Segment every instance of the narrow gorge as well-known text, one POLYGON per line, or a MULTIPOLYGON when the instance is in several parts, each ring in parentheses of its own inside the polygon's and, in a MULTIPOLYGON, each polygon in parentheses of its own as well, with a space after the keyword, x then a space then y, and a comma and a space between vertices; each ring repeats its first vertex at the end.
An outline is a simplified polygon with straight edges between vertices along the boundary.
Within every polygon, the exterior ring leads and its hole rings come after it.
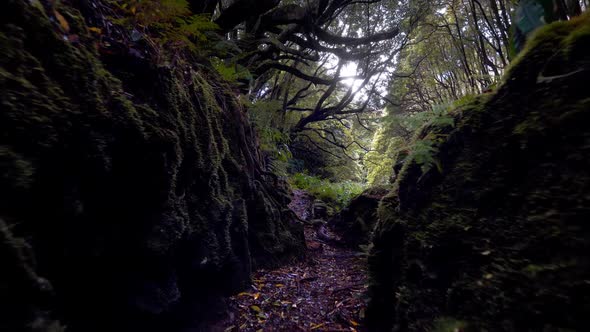
POLYGON ((553 7, 531 1, 339 1, 4 0, 0 6, 0 331, 122 331, 226 331, 587 331, 590 327, 590 60, 590 18, 588 1, 556 1, 553 7))

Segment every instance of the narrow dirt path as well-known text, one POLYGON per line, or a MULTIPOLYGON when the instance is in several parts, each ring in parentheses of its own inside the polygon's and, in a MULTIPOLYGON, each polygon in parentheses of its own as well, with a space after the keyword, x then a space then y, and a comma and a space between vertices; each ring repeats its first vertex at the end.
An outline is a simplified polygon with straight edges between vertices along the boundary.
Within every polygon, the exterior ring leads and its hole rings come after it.
MULTIPOLYGON (((230 318, 226 331, 365 331, 360 323, 364 319, 365 303, 366 275, 364 258, 354 251, 326 243, 317 237, 315 228, 306 225, 305 232, 308 254, 304 261, 272 270, 259 270, 253 274, 253 283, 249 290, 230 298, 230 318)), ((311 216, 311 199, 304 191, 294 191, 294 199, 290 207, 301 219, 308 220, 311 216)))

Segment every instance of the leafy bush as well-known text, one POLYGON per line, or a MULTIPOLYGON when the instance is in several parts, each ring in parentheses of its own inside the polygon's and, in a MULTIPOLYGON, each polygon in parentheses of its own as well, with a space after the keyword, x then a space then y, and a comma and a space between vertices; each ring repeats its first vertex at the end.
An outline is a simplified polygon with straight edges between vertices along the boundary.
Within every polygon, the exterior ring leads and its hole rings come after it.
POLYGON ((206 33, 218 29, 217 25, 211 21, 208 15, 193 15, 189 8, 188 0, 112 0, 112 2, 123 16, 114 19, 112 21, 129 29, 133 42, 147 37, 152 41, 170 50, 188 49, 193 52, 197 52, 199 44, 204 44, 207 40, 206 33))
POLYGON ((352 199, 362 193, 366 186, 362 183, 350 181, 333 182, 303 173, 298 173, 293 175, 292 175, 289 181, 292 186, 298 189, 304 190, 317 198, 334 205, 338 209, 345 207, 352 199))

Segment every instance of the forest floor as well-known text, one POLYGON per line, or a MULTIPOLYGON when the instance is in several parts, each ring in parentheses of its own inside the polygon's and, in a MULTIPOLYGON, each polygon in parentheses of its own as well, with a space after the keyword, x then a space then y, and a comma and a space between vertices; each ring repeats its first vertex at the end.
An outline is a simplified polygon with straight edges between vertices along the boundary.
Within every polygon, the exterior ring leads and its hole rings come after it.
MULTIPOLYGON (((269 270, 258 270, 253 275, 253 283, 247 291, 238 294, 230 298, 230 312, 225 331, 365 331, 362 325, 366 304, 365 296, 367 281, 364 257, 357 252, 332 243, 324 242, 318 236, 314 226, 305 226, 305 234, 308 251, 305 259, 296 263, 269 270)), ((290 207, 301 219, 308 220, 311 214, 312 198, 303 191, 296 190, 290 207)))

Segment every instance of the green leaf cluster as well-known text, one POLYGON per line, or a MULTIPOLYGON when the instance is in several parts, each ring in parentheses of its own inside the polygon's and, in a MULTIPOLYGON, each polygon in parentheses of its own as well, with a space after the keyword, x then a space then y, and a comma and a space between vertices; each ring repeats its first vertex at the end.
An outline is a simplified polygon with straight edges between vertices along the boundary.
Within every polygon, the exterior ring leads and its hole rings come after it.
POLYGON ((207 41, 207 32, 218 30, 217 25, 211 21, 209 15, 193 15, 189 8, 188 0, 115 0, 113 2, 123 15, 113 21, 126 27, 130 30, 132 39, 148 38, 159 44, 165 49, 170 49, 174 50, 185 49, 195 52, 199 51, 207 41))
POLYGON ((412 149, 410 156, 417 164, 421 166, 422 173, 425 173, 434 166, 437 162, 434 157, 437 153, 438 149, 435 141, 427 139, 418 140, 413 144, 412 149))
POLYGON ((217 71, 226 81, 231 82, 236 82, 239 80, 249 80, 253 79, 253 78, 249 70, 245 67, 239 64, 234 61, 225 61, 220 59, 214 56, 211 60, 212 65, 217 71))

